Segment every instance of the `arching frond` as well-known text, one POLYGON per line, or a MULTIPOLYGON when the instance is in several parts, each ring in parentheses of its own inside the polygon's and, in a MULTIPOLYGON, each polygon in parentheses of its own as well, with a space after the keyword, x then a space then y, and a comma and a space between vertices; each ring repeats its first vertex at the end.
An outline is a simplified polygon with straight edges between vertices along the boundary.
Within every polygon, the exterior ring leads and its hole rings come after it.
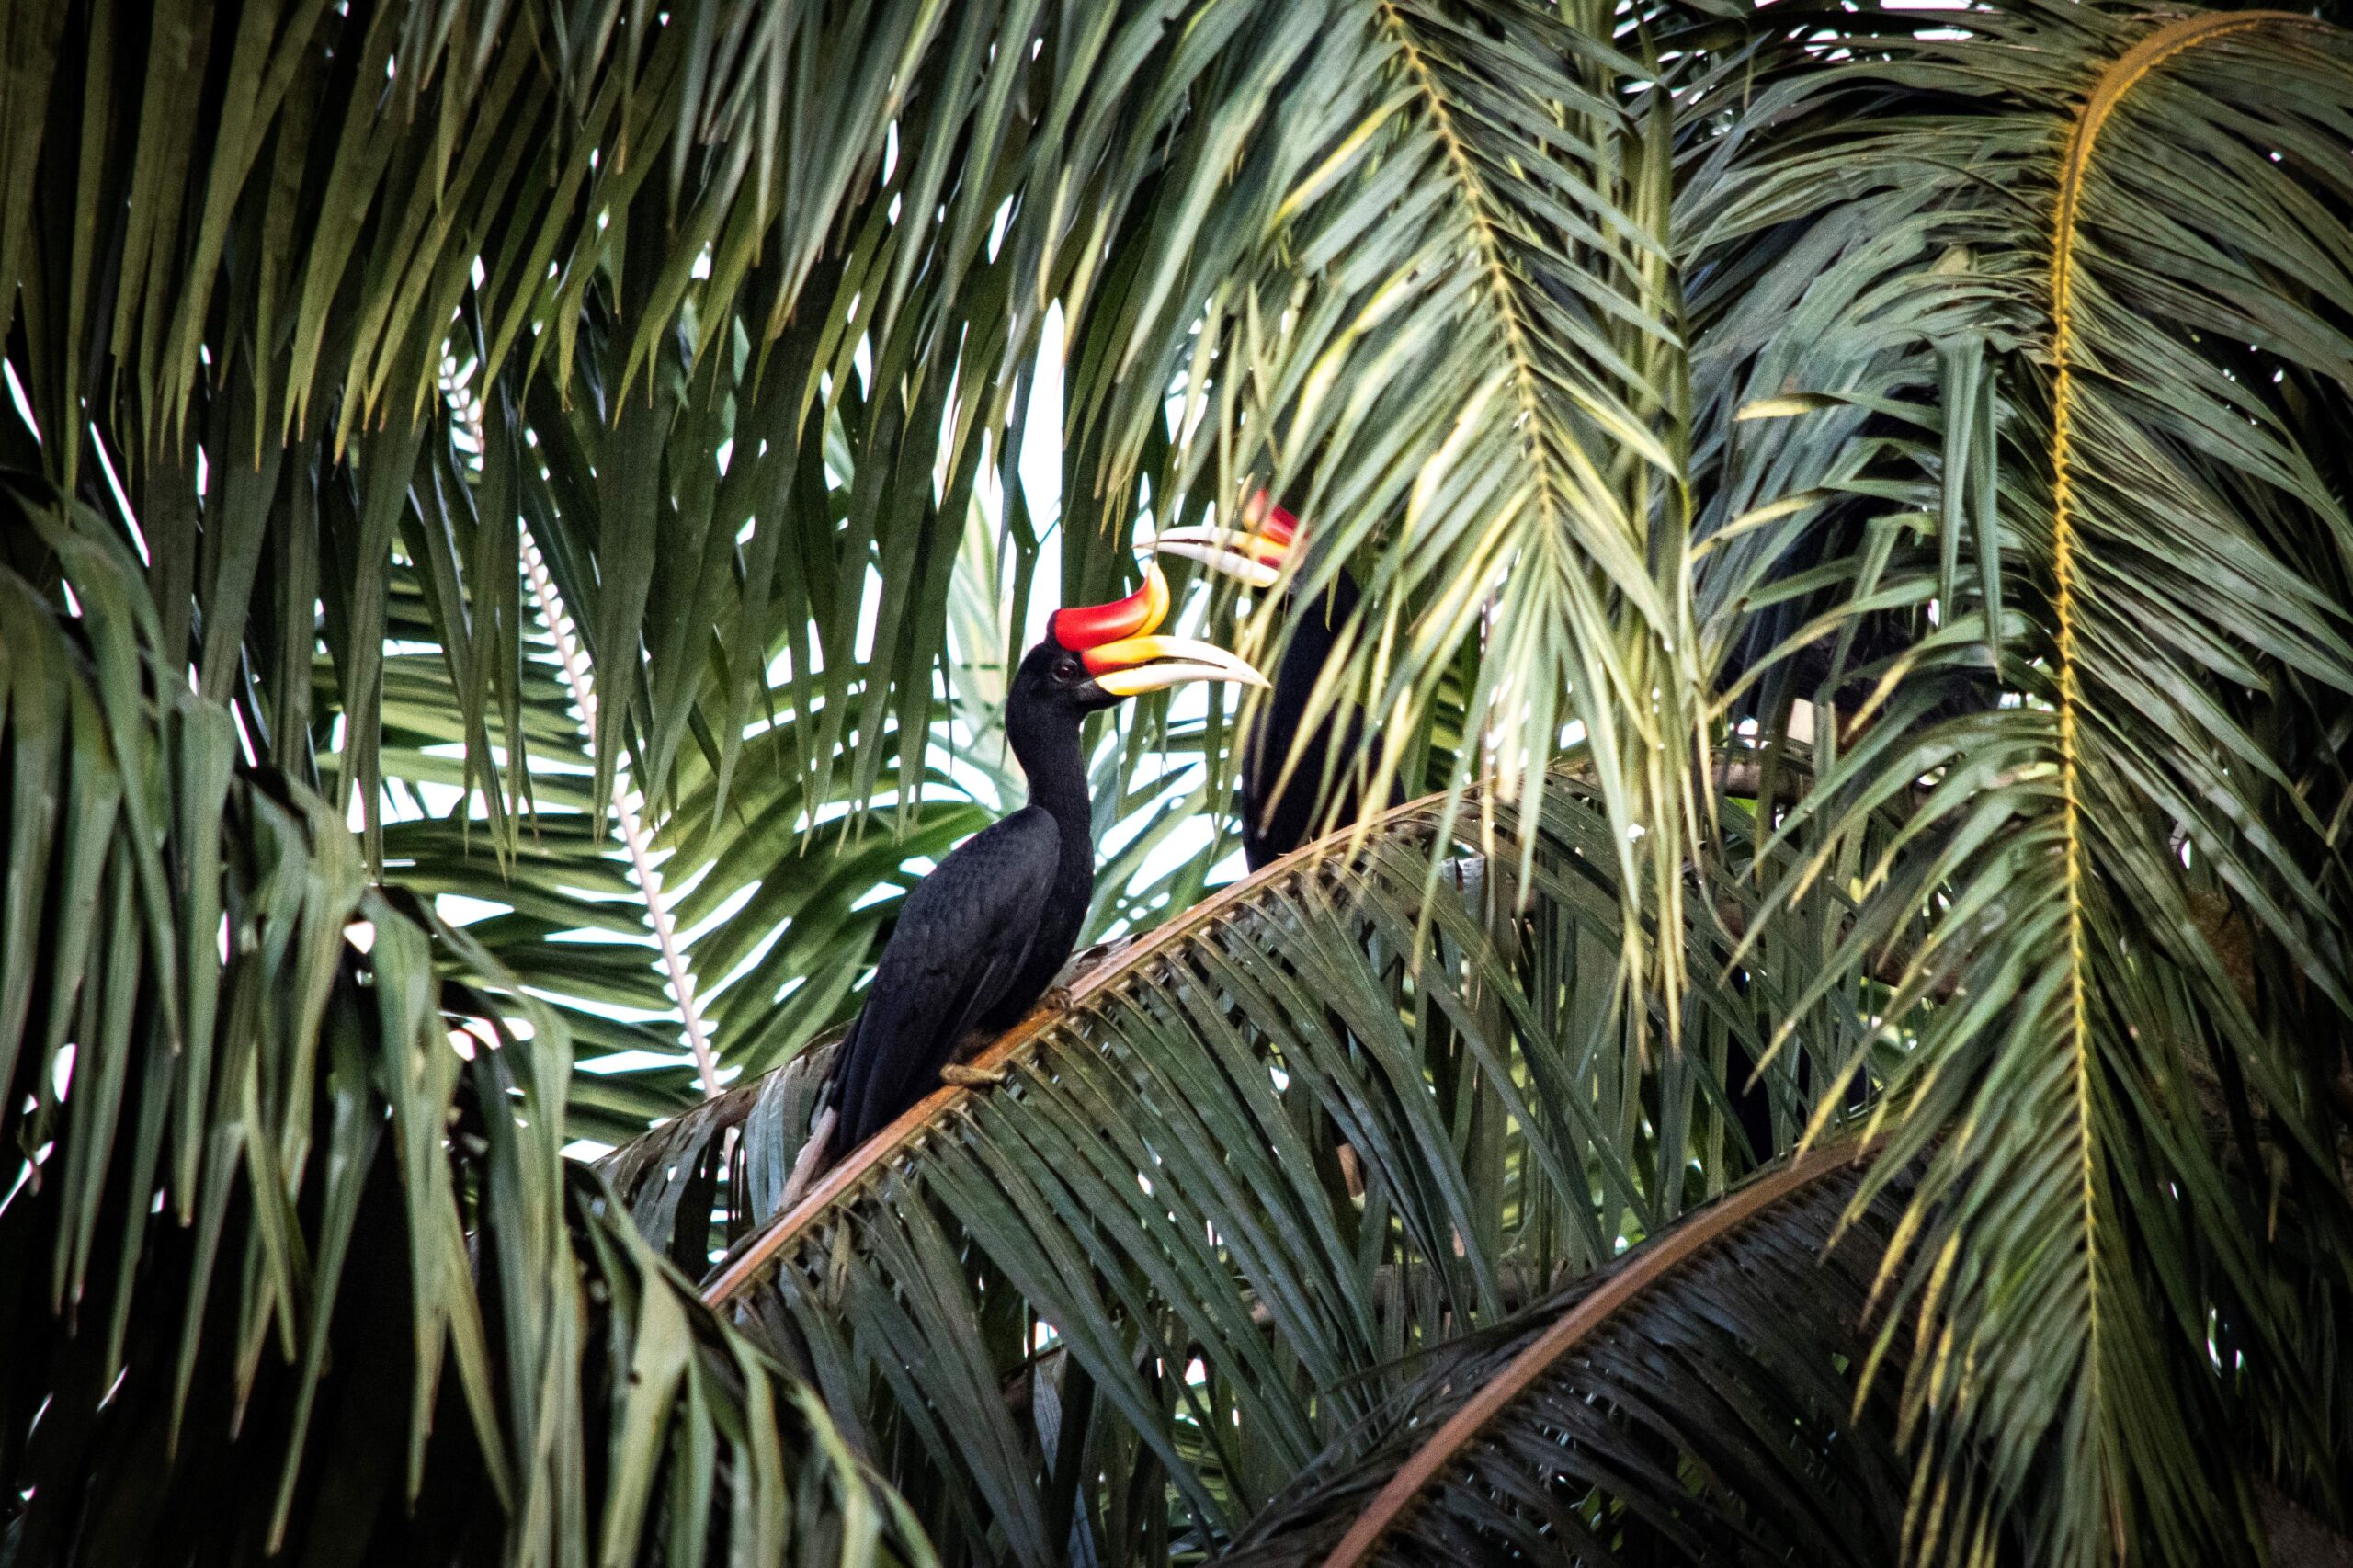
MULTIPOLYGON (((1381 741, 1356 764, 1373 800, 1410 756, 1441 679, 1468 648, 1477 654, 1460 673, 1471 733, 1451 784, 1489 777, 1532 812, 1545 762, 1574 722, 1616 833, 1628 971, 1677 999, 1685 868, 1705 833, 1691 779, 1707 746, 1688 583, 1687 365, 1667 227, 1674 108, 1657 63, 1620 51, 1613 17, 1505 3, 1469 17, 1411 0, 1337 6, 1283 104, 1282 138, 1305 149, 1273 215, 1282 243, 1270 266, 1211 294, 1207 334, 1222 341, 1216 450, 1222 495, 1233 495, 1234 469, 1261 471, 1309 523, 1311 546, 1295 583, 1313 592, 1352 559, 1367 597, 1310 702, 1311 720, 1339 701, 1362 701, 1381 741)), ((1280 641, 1262 615, 1250 630, 1259 647, 1280 641)))
MULTIPOLYGON (((795 709, 824 716, 799 764, 822 792, 840 767, 863 801, 895 744, 902 769, 920 772, 949 576, 967 506, 984 478, 1012 478, 1040 337, 1057 305, 1073 325, 1073 376, 1086 379, 1096 258, 1163 176, 1174 127, 1229 138, 1247 101, 1203 117, 1189 95, 1257 41, 1204 51, 1152 4, 1069 13, 1038 6, 767 7, 714 0, 585 20, 573 7, 374 0, 357 6, 51 6, 11 35, 11 83, 0 131, 11 196, 0 232, 25 416, 0 406, 10 460, 109 515, 146 551, 165 640, 256 738, 308 763, 313 745, 278 741, 316 719, 341 804, 374 805, 390 566, 397 549, 431 566, 436 638, 471 670, 460 686, 470 764, 486 770, 517 623, 515 530, 528 523, 606 676, 594 756, 599 797, 624 747, 658 802, 690 737, 732 767, 772 651, 790 644, 795 709), (320 599, 341 726, 311 706, 304 672, 320 599), (824 481, 833 458, 867 479, 838 509, 824 481)), ((1122 504, 1101 550, 1091 513, 1065 569, 1090 587, 1117 575, 1131 515, 1122 504)), ((1038 529, 1018 506, 1005 519, 1027 589, 1038 529)))
POLYGON ((1774 634, 1816 661, 1790 690, 1815 699, 1818 782, 1789 829, 1817 846, 1768 906, 1793 902, 1822 874, 1856 877, 1855 943, 1875 947, 1927 914, 1894 1014, 1943 989, 1884 1114, 1900 1159, 1927 1158, 1897 1264, 1949 1349, 1911 1367, 1904 1411, 1923 1464, 1908 1548, 1924 1558, 1967 1556, 1985 1518, 2026 1509, 2035 1562, 2236 1562, 2256 1549, 2237 1454, 2213 1438, 2246 1400, 2306 1435, 2263 1439, 2316 1485, 2345 1398, 2338 1379, 2289 1387, 2343 1317, 2343 1269, 2287 1260, 2339 1255, 2347 1223, 2335 1082, 2348 992, 2341 718, 2353 678, 2343 430, 2353 376, 2353 243, 2343 150, 2353 78, 2345 36, 2306 17, 2254 11, 2192 16, 2026 5, 1937 19, 1941 32, 1842 39, 1840 59, 1772 83, 1688 192, 1702 312, 1718 336, 1711 460, 1734 491, 1714 521, 1723 624, 1778 602, 1795 611, 1774 634), (1843 831, 1855 812, 1925 789, 1904 854, 1859 855, 1843 831), (2280 1224, 2309 1228, 2287 1253, 2257 1242, 2280 1224), (1982 1486, 1949 1471, 1991 1455, 1982 1486))
MULTIPOLYGON (((1495 856, 1454 860, 1424 919, 1432 849, 1453 841, 1443 793, 1388 813, 1353 850, 1345 833, 1309 847, 1082 966, 1066 990, 976 1061, 1002 1086, 943 1089, 845 1161, 788 1215, 772 1212, 807 1123, 824 1058, 816 1052, 616 1154, 608 1168, 654 1242, 683 1261, 711 1244, 714 1206, 734 1249, 706 1288, 806 1364, 835 1412, 912 1495, 933 1500, 931 1528, 986 1557, 1044 1562, 1082 1538, 1110 1558, 1152 1552, 1168 1529, 1205 1545, 1234 1532, 1319 1449, 1394 1392, 1398 1356, 1449 1341, 1603 1264, 1745 1168, 1723 1086, 1729 1057, 1747 1062, 1815 970, 1779 968, 1800 942, 1719 979, 1730 937, 1696 951, 1678 1049, 1659 1053, 1618 1007, 1619 903, 1607 814, 1579 776, 1555 773, 1534 821, 1477 795, 1459 842, 1495 856), (1527 910, 1510 880, 1529 836, 1527 910)), ((1870 1040, 1855 976, 1845 1017, 1769 1074, 1768 1092, 1796 1109, 1798 1071, 1827 1082, 1870 1040)))
POLYGON ((1883 1382, 1874 1394, 1860 1383, 1873 1330, 1872 1278, 1901 1212, 1902 1182, 1885 1185, 1850 1218, 1862 1184, 1857 1149, 1844 1144, 1765 1175, 1649 1239, 1620 1260, 1502 1328, 1423 1358, 1410 1385, 1306 1471, 1221 1561, 1252 1567, 1517 1562, 1744 1563, 1784 1559, 1863 1566, 1899 1559, 1905 1487, 1894 1441, 1895 1403, 1883 1382))

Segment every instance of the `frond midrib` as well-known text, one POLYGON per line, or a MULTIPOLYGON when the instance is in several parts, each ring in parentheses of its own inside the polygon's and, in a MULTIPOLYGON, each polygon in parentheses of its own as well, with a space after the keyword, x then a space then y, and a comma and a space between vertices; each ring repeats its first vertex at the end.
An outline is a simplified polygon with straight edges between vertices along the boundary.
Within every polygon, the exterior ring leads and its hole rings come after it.
POLYGON ((2076 628, 2073 416, 2075 260, 2084 191, 2099 134, 2124 97, 2146 77, 2179 53, 2219 38, 2270 24, 2318 25, 2313 18, 2282 11, 2195 14, 2159 24, 2103 68, 2078 112, 2062 156, 2051 244, 2052 408, 2048 460, 2052 475, 2053 656, 2057 666, 2056 700, 2069 971, 2069 1042, 2085 1265, 2087 1393, 2096 1409, 2101 1397, 2098 1210, 2095 1155, 2086 858, 2081 754, 2077 737, 2083 701, 2076 628))
POLYGON ((1385 1483, 1324 1562, 1324 1568, 1356 1568, 1429 1485, 1495 1419, 1575 1347, 1613 1324, 1622 1312, 1641 1301, 1673 1271, 1702 1251, 1738 1234, 1745 1226, 1807 1192, 1816 1185, 1876 1156, 1882 1144, 1843 1142, 1803 1154, 1782 1168, 1751 1182, 1673 1229, 1547 1326, 1424 1441, 1385 1483))
MULTIPOLYGON (((1381 837, 1418 815, 1434 827, 1448 801, 1443 792, 1410 801, 1306 845, 1211 895, 1181 915, 1152 929, 1080 976, 1059 999, 1052 995, 969 1063, 976 1072, 995 1073, 1028 1058, 1051 1032, 1167 950, 1275 886, 1293 883, 1324 863, 1344 858, 1359 840, 1381 837)), ((932 1092, 825 1175, 800 1201, 744 1244, 701 1290, 704 1301, 716 1308, 765 1277, 779 1256, 822 1218, 855 1197, 928 1131, 943 1123, 975 1091, 948 1084, 932 1092)))
POLYGON ((1546 540, 1558 539, 1562 506, 1553 455, 1540 433, 1545 414, 1537 394, 1538 377, 1528 328, 1513 290, 1518 278, 1504 256, 1496 233, 1496 202, 1455 127, 1451 108, 1432 68, 1392 0, 1381 0, 1376 10, 1401 57, 1410 81, 1426 104, 1428 119, 1461 199, 1456 205, 1493 298, 1510 362, 1510 378, 1524 423, 1521 445, 1536 478, 1546 540))

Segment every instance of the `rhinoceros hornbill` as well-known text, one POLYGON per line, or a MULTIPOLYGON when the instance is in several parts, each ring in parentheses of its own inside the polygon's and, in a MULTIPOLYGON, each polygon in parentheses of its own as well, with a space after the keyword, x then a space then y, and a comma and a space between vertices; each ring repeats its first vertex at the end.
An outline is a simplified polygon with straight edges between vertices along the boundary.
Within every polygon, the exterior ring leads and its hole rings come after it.
POLYGON ((862 1008, 832 1059, 811 1137, 787 1189, 789 1201, 838 1157, 881 1131, 939 1084, 968 1034, 997 1034, 1018 1020, 1045 992, 1074 949, 1091 900, 1095 869, 1089 791, 1080 737, 1084 719, 1129 697, 1197 680, 1268 684, 1251 665, 1226 651, 1195 640, 1154 635, 1170 604, 1166 580, 1154 562, 1138 592, 1112 604, 1059 610, 1050 619, 1048 636, 1025 655, 1012 683, 1006 711, 1006 738, 1030 788, 1028 805, 964 841, 909 892, 875 971, 862 1008))
MULTIPOLYGON (((1362 710, 1351 701, 1336 702, 1302 744, 1299 739, 1315 687, 1360 597, 1355 579, 1341 566, 1323 590, 1308 594, 1287 586, 1274 612, 1294 623, 1262 710, 1242 740, 1242 840, 1246 864, 1254 870, 1307 842, 1326 816, 1316 808, 1328 781, 1336 793, 1328 819, 1346 825, 1358 816, 1359 760, 1366 727, 1362 710)), ((1261 491, 1245 506, 1243 529, 1206 527, 1182 528, 1160 534, 1152 545, 1157 551, 1191 559, 1261 590, 1276 586, 1292 552, 1305 548, 1297 518, 1261 491)))

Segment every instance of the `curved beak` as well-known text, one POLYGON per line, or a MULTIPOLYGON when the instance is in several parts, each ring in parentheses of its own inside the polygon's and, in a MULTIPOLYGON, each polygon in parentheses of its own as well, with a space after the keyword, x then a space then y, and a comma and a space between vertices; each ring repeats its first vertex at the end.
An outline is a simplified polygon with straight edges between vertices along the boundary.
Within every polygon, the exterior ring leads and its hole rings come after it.
POLYGON ((1266 536, 1214 527, 1194 527, 1173 529, 1155 537, 1148 545, 1154 551, 1194 560, 1261 590, 1271 587, 1278 580, 1287 548, 1266 536))
POLYGON ((1111 642, 1083 652, 1082 661, 1099 687, 1115 697, 1127 698, 1197 680, 1232 682, 1265 687, 1271 684, 1251 665, 1225 650, 1194 639, 1144 634, 1111 642))

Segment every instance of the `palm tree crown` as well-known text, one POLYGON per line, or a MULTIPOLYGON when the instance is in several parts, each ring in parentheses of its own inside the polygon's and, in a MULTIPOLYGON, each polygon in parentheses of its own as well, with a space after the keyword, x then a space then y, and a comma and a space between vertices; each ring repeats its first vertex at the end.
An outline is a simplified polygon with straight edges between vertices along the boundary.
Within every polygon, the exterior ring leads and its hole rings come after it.
POLYGON ((0 506, 0 1562, 2254 1562, 2353 1517, 2353 47, 2336 13, 2019 0, 1895 4, 1488 0, 62 0, 0 10, 0 263, 9 285, 0 506), (787 1190, 835 1055, 926 873, 1023 798, 1007 701, 1049 613, 1135 590, 1141 541, 1231 539, 1263 491, 1305 518, 1313 545, 1239 577, 1171 550, 1170 626, 1294 679, 1278 707, 1223 685, 1086 718, 1059 773, 1079 959, 1040 1005, 806 1191, 787 1190), (1238 859, 1234 784, 1273 767, 1334 832, 1238 859))

